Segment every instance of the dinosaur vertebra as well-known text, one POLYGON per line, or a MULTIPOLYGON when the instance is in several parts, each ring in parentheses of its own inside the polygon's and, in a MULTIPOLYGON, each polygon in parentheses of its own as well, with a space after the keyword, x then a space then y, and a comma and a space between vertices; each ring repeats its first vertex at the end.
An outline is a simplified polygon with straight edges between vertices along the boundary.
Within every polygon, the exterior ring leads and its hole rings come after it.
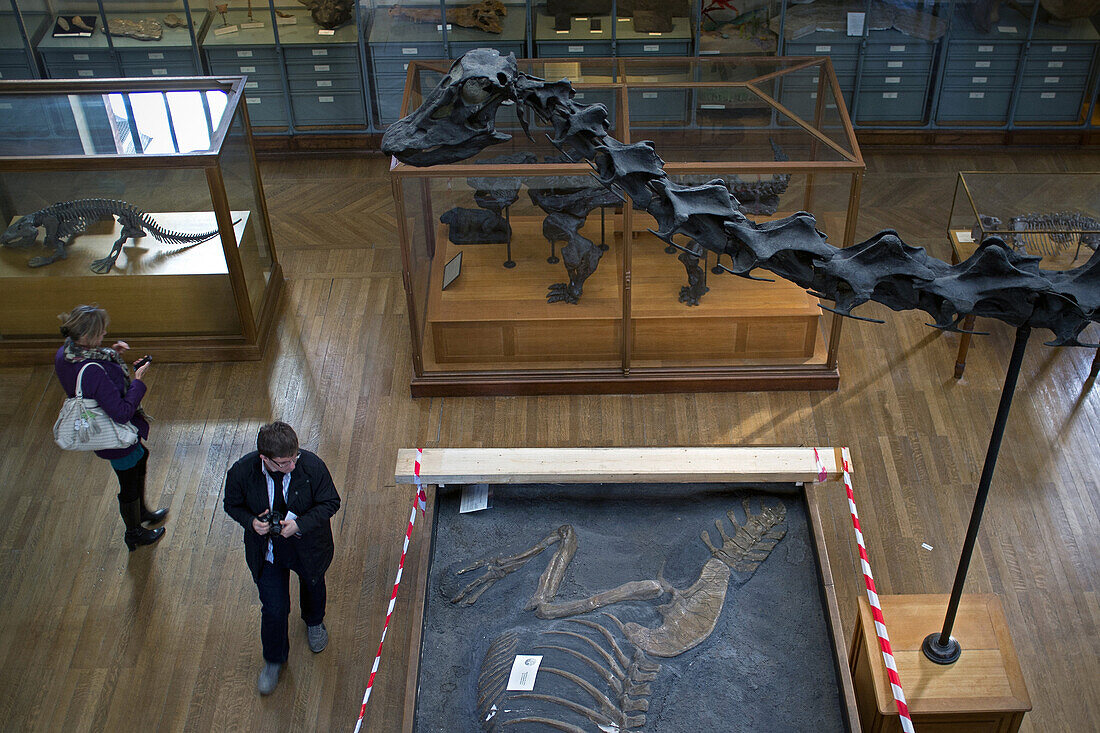
POLYGON ((39 227, 45 227, 44 247, 54 249, 50 255, 32 258, 27 264, 31 267, 40 267, 67 257, 66 248, 76 236, 82 233, 94 222, 113 216, 117 218, 122 230, 119 239, 115 241, 108 255, 93 262, 90 269, 99 274, 106 274, 113 268, 127 240, 139 238, 149 234, 162 243, 194 246, 218 236, 220 230, 191 234, 164 229, 148 214, 128 203, 118 200, 96 198, 57 203, 22 217, 11 225, 0 237, 0 244, 11 247, 29 247, 36 241, 39 227))

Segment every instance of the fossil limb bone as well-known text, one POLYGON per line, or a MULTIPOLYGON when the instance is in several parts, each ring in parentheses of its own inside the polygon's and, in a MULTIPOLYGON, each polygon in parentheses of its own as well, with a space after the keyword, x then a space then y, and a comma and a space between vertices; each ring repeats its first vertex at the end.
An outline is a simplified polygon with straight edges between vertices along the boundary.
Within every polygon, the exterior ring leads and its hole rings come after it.
POLYGON ((551 82, 519 72, 514 56, 479 48, 460 58, 418 109, 392 125, 383 136, 382 150, 409 165, 424 166, 455 162, 469 157, 486 147, 512 139, 495 129, 495 114, 504 101, 513 101, 522 127, 528 131, 532 117, 550 126, 555 145, 593 163, 605 175, 604 182, 626 192, 635 207, 653 215, 666 242, 679 233, 687 236, 706 249, 731 258, 736 275, 750 261, 838 304, 834 312, 852 318, 855 305, 871 300, 895 310, 919 309, 931 315, 935 328, 958 331, 958 325, 967 315, 995 318, 1015 326, 1047 328, 1055 335, 1050 346, 1088 346, 1077 338, 1091 322, 1100 322, 1100 249, 1078 269, 1064 272, 1042 272, 1034 258, 1015 252, 1000 239, 987 239, 968 260, 953 266, 903 244, 893 231, 884 231, 843 251, 828 244, 811 214, 803 212, 775 221, 756 224, 735 208, 733 198, 722 183, 682 186, 672 183, 662 169, 658 177, 616 176, 616 165, 599 165, 596 154, 614 150, 604 106, 578 104, 568 80, 551 82))

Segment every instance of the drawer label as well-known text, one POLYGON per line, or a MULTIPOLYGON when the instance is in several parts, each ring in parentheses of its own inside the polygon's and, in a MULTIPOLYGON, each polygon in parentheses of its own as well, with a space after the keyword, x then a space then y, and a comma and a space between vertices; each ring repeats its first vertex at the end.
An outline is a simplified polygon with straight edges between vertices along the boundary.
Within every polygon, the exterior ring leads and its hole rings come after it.
POLYGON ((645 99, 654 99, 658 98, 658 92, 643 92, 642 96, 644 100, 645 99))
POLYGON ((899 93, 895 92, 882 92, 882 99, 897 99, 899 93))
POLYGON ((261 104, 262 99, 258 97, 246 97, 246 103, 251 105, 252 104, 261 104))
POLYGON ((318 96, 318 103, 330 103, 334 102, 334 96, 318 96))
POLYGON ((831 45, 818 45, 814 48, 816 53, 831 53, 831 45))
POLYGON ((584 49, 584 45, 568 45, 567 48, 567 52, 572 53, 583 53, 584 49))
POLYGON ((253 82, 246 82, 245 84, 245 88, 248 89, 256 89, 260 86, 258 82, 251 81, 253 82))
POLYGON ((256 67, 252 66, 241 66, 240 69, 241 73, 256 73, 256 67))
POLYGON ((902 61, 890 61, 886 64, 888 68, 903 68, 904 62, 902 61))
POLYGON ((895 84, 900 83, 902 77, 884 77, 884 83, 891 84, 895 84))
POLYGON ((164 60, 164 54, 159 52, 151 52, 147 54, 149 60, 164 60))
POLYGON ((1017 27, 1013 26, 998 26, 998 31, 1001 33, 1010 34, 1014 34, 1018 33, 1017 27))
POLYGON ((78 76, 83 77, 94 77, 94 70, 89 70, 83 69, 78 71, 78 76))
POLYGON ((1056 99, 1056 92, 1044 92, 1039 96, 1043 99, 1056 99))
MULTIPOLYGON (((335 36, 335 29, 321 29, 317 31, 319 36, 335 36)), ((316 55, 316 50, 314 52, 316 55)))
POLYGON ((0 109, 11 110, 13 107, 12 103, 6 102, 2 102, 4 103, 0 103, 0 109))
POLYGON ((903 53, 906 49, 906 45, 891 45, 888 50, 892 53, 903 53))
POLYGON ((973 76, 972 79, 972 83, 977 84, 982 84, 987 83, 989 77, 981 76, 973 76))
POLYGON ((991 53, 994 51, 994 47, 991 45, 978 45, 977 48, 977 52, 982 53, 991 53))
POLYGON ((403 66, 403 70, 407 71, 408 69, 409 64, 408 63, 404 63, 403 66))
POLYGON ((1064 62, 1060 61, 1051 61, 1047 63, 1047 68, 1055 68, 1059 69, 1063 67, 1064 62))
POLYGON ((969 99, 983 99, 986 93, 983 92, 969 92, 969 99))
POLYGON ((586 96, 583 92, 579 92, 574 95, 575 100, 576 99, 582 99, 586 96))
POLYGON ((330 65, 326 64, 315 64, 313 68, 317 72, 330 72, 330 65))
POLYGON ((975 61, 974 64, 975 68, 990 68, 992 62, 988 61, 975 61))
POLYGON ((167 75, 168 71, 167 68, 154 68, 150 70, 154 76, 167 75))
POLYGON ((418 48, 414 47, 408 48, 404 46, 401 50, 403 55, 418 55, 418 48))
POLYGON ((1056 76, 1049 76, 1044 78, 1044 84, 1057 83, 1060 81, 1060 77, 1056 76))
POLYGON ((813 92, 810 94, 810 98, 812 99, 816 99, 818 95, 817 96, 817 92, 813 92))
POLYGON ((237 57, 242 58, 249 58, 253 57, 253 51, 249 50, 237 50, 236 53, 237 57))
POLYGON ((725 110, 725 105, 721 104, 701 104, 699 109, 710 110, 725 110))
POLYGON ((1051 53, 1065 53, 1068 47, 1064 45, 1058 45, 1050 47, 1051 53))
POLYGON ((659 44, 643 44, 643 52, 656 52, 660 50, 659 44))
POLYGON ((89 54, 73 54, 73 59, 77 61, 89 61, 89 54))
POLYGON ((316 87, 332 87, 332 81, 330 80, 316 80, 316 87))
POLYGON ((312 56, 328 56, 328 49, 312 49, 312 56))

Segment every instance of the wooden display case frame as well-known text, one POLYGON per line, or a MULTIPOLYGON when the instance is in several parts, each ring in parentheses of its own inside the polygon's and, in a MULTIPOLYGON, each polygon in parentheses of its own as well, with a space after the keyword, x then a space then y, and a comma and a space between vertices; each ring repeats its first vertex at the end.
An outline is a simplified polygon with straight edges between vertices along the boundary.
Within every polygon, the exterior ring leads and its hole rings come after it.
POLYGON ((820 472, 822 465, 830 482, 841 479, 841 449, 829 447, 737 447, 583 448, 446 448, 424 449, 419 457, 416 449, 399 449, 395 467, 395 482, 411 484, 418 480, 426 487, 427 505, 423 526, 417 526, 418 538, 408 557, 412 593, 407 652, 408 666, 400 731, 413 732, 418 688, 420 650, 438 485, 483 483, 494 484, 553 483, 567 484, 626 483, 644 485, 650 483, 793 483, 802 485, 801 499, 805 506, 838 688, 839 710, 851 733, 862 731, 833 575, 823 532, 822 509, 824 501, 820 472))
MULTIPOLYGON (((247 108, 242 99, 245 88, 245 77, 178 77, 89 80, 47 80, 0 82, 0 95, 18 94, 51 95, 187 91, 222 91, 227 95, 226 108, 212 134, 209 152, 169 154, 16 156, 0 157, 0 174, 52 171, 108 172, 129 170, 188 169, 199 171, 206 180, 221 243, 225 271, 231 292, 219 300, 233 309, 224 317, 237 319, 233 333, 188 332, 186 324, 177 332, 143 335, 140 325, 142 314, 154 311, 142 300, 125 318, 126 339, 136 351, 153 353, 160 362, 192 362, 260 359, 273 325, 284 281, 271 231, 267 207, 255 155, 247 108), (258 208, 243 219, 264 228, 271 261, 262 293, 249 293, 250 277, 242 262, 240 244, 251 232, 248 226, 236 225, 243 212, 231 210, 222 169, 223 147, 237 113, 243 122, 258 208), (252 300, 259 297, 258 306, 254 312, 252 300)), ((60 342, 60 336, 15 336, 0 337, 0 365, 34 365, 50 361, 60 342)), ((80 278, 56 276, 52 291, 88 277, 119 282, 117 277, 89 274, 85 268, 80 278)), ((190 303, 200 304, 209 292, 209 283, 197 283, 190 303)), ((174 285, 185 305, 187 285, 185 281, 174 285)), ((155 306, 155 288, 147 287, 146 294, 155 306)), ((30 283, 32 290, 50 287, 30 283)), ((115 311, 115 323, 123 321, 115 311)), ((70 297, 85 297, 82 292, 70 297)), ((188 278, 185 274, 171 279, 188 278)))
MULTIPOLYGON (((576 310, 542 316, 523 325, 523 335, 494 322, 492 334, 469 331, 471 344, 476 339, 507 345, 574 317, 581 328, 601 328, 607 339, 618 338, 616 353, 602 352, 586 361, 584 356, 549 367, 540 364, 536 355, 521 359, 485 357, 479 362, 468 354, 443 364, 434 357, 439 341, 426 312, 440 301, 437 269, 455 252, 437 221, 431 198, 431 180, 486 176, 487 167, 467 162, 418 168, 393 160, 391 178, 402 250, 403 282, 407 297, 414 372, 410 385, 413 396, 620 393, 834 389, 839 386, 839 350, 842 317, 822 315, 802 290, 779 278, 773 287, 793 292, 794 300, 777 297, 772 306, 785 317, 820 319, 820 324, 793 337, 792 343, 812 348, 812 357, 783 354, 781 349, 763 358, 687 359, 690 347, 662 357, 654 350, 676 327, 667 317, 642 324, 646 303, 638 299, 641 284, 633 269, 636 239, 646 236, 648 216, 622 205, 611 239, 620 239, 618 254, 613 246, 588 284, 580 306, 555 305, 576 310), (606 307, 598 323, 582 313, 590 283, 616 260, 621 264, 609 292, 619 301, 613 314, 606 307), (425 279, 418 270, 417 252, 423 249, 436 267, 425 279), (644 362, 636 350, 635 338, 649 339, 644 362), (412 229, 423 230, 427 241, 414 241, 412 229), (410 226, 410 211, 424 220, 410 226)), ((765 162, 761 161, 681 162, 665 160, 668 175, 795 174, 805 177, 802 199, 798 204, 785 203, 781 215, 813 210, 816 175, 847 182, 848 199, 837 247, 853 245, 865 165, 844 105, 837 105, 834 135, 823 132, 827 97, 842 98, 830 60, 822 57, 789 58, 733 57, 709 58, 663 57, 659 59, 586 58, 581 63, 612 69, 612 81, 575 84, 578 91, 595 88, 616 95, 619 110, 612 133, 620 141, 631 142, 628 92, 632 89, 744 89, 784 118, 784 129, 794 129, 808 138, 809 160, 765 162), (774 65, 748 80, 712 81, 652 80, 643 69, 678 64, 733 64, 774 65), (811 120, 800 119, 763 86, 788 73, 818 70, 817 103, 811 120)), ((403 116, 416 107, 429 90, 421 88, 421 71, 447 73, 450 61, 411 60, 402 103, 403 116)), ((493 165, 494 175, 523 176, 589 175, 589 165, 577 163, 493 165)), ((741 334, 721 333, 735 355, 754 337, 743 327, 741 334)), ((749 319, 759 335, 770 327, 766 312, 758 308, 749 319)), ((576 64, 578 59, 521 60, 521 69, 530 65, 576 64)), ((600 226, 594 211, 584 229, 600 226)), ((471 267, 471 247, 465 249, 464 268, 471 267)), ((722 324, 696 322, 702 331, 722 324)), ((462 335, 457 331, 449 340, 456 344, 462 335)), ((522 243, 512 242, 512 250, 522 248, 522 243)))

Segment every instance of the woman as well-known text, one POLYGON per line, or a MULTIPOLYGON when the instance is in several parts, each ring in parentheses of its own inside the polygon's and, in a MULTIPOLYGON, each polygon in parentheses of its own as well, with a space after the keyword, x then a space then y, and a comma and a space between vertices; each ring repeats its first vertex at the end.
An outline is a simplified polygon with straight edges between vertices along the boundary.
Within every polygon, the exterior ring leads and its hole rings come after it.
POLYGON ((149 425, 140 405, 147 388, 142 379, 149 367, 148 363, 138 367, 131 379, 131 368, 119 355, 130 347, 124 341, 116 341, 111 348, 101 347, 110 320, 106 311, 93 305, 82 305, 59 317, 63 322, 60 331, 67 338, 55 357, 56 374, 66 394, 71 397, 76 394, 76 380, 82 367, 89 362, 94 362, 84 373, 82 380, 82 394, 97 401, 107 415, 120 424, 131 423, 138 429, 139 439, 134 445, 123 448, 94 451, 99 457, 109 460, 118 478, 120 489, 118 498, 120 513, 126 526, 125 543, 131 552, 140 545, 152 544, 164 536, 164 528, 146 529, 141 523, 155 524, 164 521, 168 509, 148 510, 144 498, 146 470, 149 453, 142 441, 148 437, 149 425))

